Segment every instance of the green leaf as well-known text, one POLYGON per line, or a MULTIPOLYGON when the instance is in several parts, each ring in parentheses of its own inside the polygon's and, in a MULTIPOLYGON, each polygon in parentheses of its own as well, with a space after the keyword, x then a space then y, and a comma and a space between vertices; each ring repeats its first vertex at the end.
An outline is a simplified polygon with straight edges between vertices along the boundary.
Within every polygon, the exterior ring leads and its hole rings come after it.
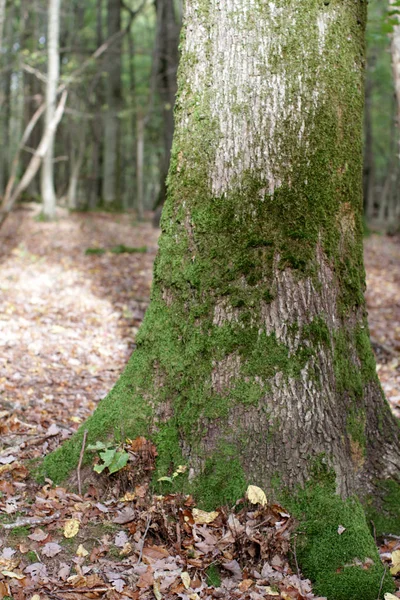
POLYGON ((156 481, 160 482, 163 481, 168 481, 166 482, 172 483, 173 481, 172 477, 164 476, 160 478, 156 481))
POLYGON ((124 452, 116 452, 114 458, 112 462, 109 466, 109 470, 110 474, 114 473, 120 470, 124 467, 125 467, 128 461, 129 457, 128 453, 124 452))
POLYGON ((111 465, 115 458, 116 453, 117 453, 116 449, 109 449, 103 452, 100 452, 100 457, 103 461, 105 466, 108 467, 111 465))
POLYGON ((94 471, 99 474, 103 472, 103 471, 106 467, 106 465, 104 464, 98 464, 94 466, 94 471))

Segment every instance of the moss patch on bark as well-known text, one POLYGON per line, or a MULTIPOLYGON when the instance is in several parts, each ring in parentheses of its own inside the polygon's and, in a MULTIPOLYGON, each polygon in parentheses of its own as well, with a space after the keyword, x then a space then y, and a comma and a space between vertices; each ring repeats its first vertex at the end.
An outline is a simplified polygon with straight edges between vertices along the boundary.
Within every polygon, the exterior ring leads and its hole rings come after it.
POLYGON ((400 483, 393 480, 388 480, 377 483, 378 499, 370 497, 366 502, 366 512, 367 518, 377 535, 390 534, 400 535, 400 483))
POLYGON ((327 597, 331 600, 354 600, 359 598, 365 600, 377 600, 380 588, 382 599, 384 592, 394 592, 394 584, 389 574, 385 575, 375 542, 369 530, 364 511, 359 501, 354 498, 343 501, 335 492, 334 482, 325 481, 308 485, 294 497, 288 497, 287 502, 292 514, 299 520, 296 549, 298 561, 303 573, 313 581, 315 593, 327 597), (339 526, 345 528, 341 534, 338 530, 339 526))

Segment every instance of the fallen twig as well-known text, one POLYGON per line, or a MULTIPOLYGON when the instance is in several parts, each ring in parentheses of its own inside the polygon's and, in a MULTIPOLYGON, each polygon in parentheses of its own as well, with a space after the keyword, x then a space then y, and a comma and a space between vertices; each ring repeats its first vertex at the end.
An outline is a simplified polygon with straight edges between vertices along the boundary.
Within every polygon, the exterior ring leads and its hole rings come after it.
POLYGON ((151 523, 151 519, 152 518, 148 517, 146 527, 142 540, 140 551, 138 559, 137 564, 141 564, 140 563, 142 559, 142 555, 143 553, 145 540, 151 523))
POLYGON ((84 432, 81 450, 78 464, 77 469, 78 490, 78 492, 80 496, 82 495, 81 474, 81 469, 85 448, 88 431, 86 429, 84 432))
POLYGON ((26 526, 40 525, 46 523, 48 523, 59 518, 61 513, 57 512, 52 515, 45 517, 31 517, 19 518, 13 523, 2 523, 2 527, 7 530, 11 530, 17 527, 26 526))

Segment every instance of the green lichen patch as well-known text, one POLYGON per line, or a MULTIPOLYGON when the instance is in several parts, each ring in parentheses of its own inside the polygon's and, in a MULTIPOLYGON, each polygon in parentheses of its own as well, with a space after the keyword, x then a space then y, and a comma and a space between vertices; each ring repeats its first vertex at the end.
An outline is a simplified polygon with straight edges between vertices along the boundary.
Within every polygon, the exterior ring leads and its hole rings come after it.
POLYGON ((354 600, 360 598, 364 600, 377 600, 382 582, 382 599, 384 592, 393 592, 394 586, 389 575, 385 575, 374 540, 369 530, 363 509, 359 501, 354 498, 343 501, 335 492, 334 484, 330 480, 307 486, 293 498, 287 497, 288 507, 299 521, 296 547, 298 560, 303 573, 313 581, 315 594, 326 596, 331 600, 354 600), (345 529, 341 534, 340 526, 345 529))

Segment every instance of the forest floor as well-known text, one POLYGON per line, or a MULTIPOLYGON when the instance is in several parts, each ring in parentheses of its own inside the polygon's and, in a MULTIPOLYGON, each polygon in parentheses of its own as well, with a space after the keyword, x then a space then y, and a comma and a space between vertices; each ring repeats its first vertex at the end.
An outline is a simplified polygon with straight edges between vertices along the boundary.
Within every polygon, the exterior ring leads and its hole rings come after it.
MULTIPOLYGON (((99 485, 90 484, 84 495, 48 482, 43 486, 31 481, 25 460, 42 457, 71 435, 113 385, 135 346, 135 336, 147 306, 159 232, 148 223, 133 224, 131 215, 90 214, 61 215, 57 223, 44 223, 34 218, 39 208, 28 204, 12 214, 0 232, 0 597, 12 597, 16 600, 107 598, 200 600, 211 598, 271 599, 296 600, 314 598, 309 582, 289 566, 289 540, 293 521, 280 506, 254 507, 249 500, 235 517, 226 507, 214 513, 198 512, 191 499, 172 496, 152 496, 146 482, 136 486, 113 476, 99 485)), ((395 413, 400 415, 400 239, 374 235, 364 240, 368 288, 367 297, 371 335, 377 358, 379 378, 395 413)), ((154 448, 140 437, 130 446, 130 461, 154 460, 154 448)), ((400 540, 394 537, 381 541, 381 557, 390 567, 391 553, 400 548, 400 540)))

